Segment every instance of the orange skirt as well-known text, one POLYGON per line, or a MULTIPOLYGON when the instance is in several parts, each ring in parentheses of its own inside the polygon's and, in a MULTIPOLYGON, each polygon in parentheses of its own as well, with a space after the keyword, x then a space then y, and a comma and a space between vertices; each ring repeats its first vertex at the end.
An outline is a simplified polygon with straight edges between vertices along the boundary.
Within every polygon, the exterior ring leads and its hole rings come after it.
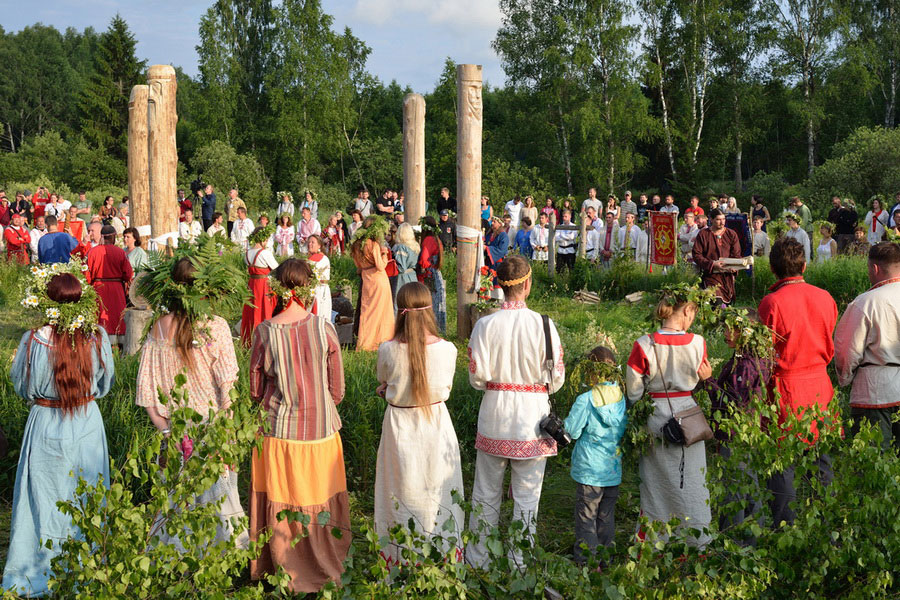
POLYGON ((351 541, 349 503, 341 438, 337 432, 326 438, 314 441, 298 441, 269 437, 264 438, 261 452, 253 451, 250 508, 250 540, 255 541, 264 530, 271 529, 272 535, 258 558, 250 563, 251 577, 255 580, 276 571, 280 565, 292 578, 292 591, 299 593, 317 592, 330 580, 339 581, 351 541), (309 515, 310 523, 307 527, 307 535, 303 537, 303 525, 299 522, 278 521, 277 515, 284 509, 309 515), (318 517, 324 511, 331 515, 323 527, 318 517), (333 534, 335 527, 341 531, 340 539, 333 534))

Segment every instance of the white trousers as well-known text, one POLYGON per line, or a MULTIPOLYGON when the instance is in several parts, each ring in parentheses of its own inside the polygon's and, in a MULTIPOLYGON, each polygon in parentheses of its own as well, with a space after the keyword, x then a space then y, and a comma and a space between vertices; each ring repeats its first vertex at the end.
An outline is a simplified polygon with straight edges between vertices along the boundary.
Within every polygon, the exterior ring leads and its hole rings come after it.
MULTIPOLYGON (((510 459, 488 454, 478 450, 476 459, 475 478, 471 497, 473 508, 480 506, 482 510, 480 520, 491 528, 496 527, 498 523, 501 504, 505 471, 508 462, 511 468, 511 488, 514 501, 513 519, 523 521, 526 525, 528 537, 534 536, 546 459, 542 457, 531 459, 510 459)), ((490 563, 490 557, 485 543, 481 539, 467 548, 466 555, 467 562, 474 566, 484 568, 490 563)), ((479 527, 475 515, 470 515, 469 530, 479 532, 479 527)), ((522 566, 521 552, 510 552, 510 559, 522 566)), ((480 532, 483 539, 489 530, 480 532)))

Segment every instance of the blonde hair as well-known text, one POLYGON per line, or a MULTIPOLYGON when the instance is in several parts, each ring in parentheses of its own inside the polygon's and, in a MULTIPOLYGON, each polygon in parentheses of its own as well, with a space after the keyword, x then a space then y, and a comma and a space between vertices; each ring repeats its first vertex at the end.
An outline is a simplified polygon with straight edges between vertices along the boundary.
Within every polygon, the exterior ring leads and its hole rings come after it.
POLYGON ((423 284, 416 281, 404 285, 397 291, 397 315, 394 339, 407 345, 411 389, 415 406, 424 407, 431 404, 431 399, 428 381, 427 350, 427 339, 430 335, 438 338, 439 334, 432 306, 431 291, 423 284))
POLYGON ((672 317, 676 313, 685 308, 692 306, 696 310, 697 306, 694 302, 688 301, 684 301, 673 303, 665 299, 661 299, 658 303, 654 311, 654 318, 659 321, 662 322, 672 317))
POLYGON ((404 222, 399 225, 395 238, 395 242, 406 246, 418 254, 420 251, 420 246, 415 237, 415 233, 410 224, 404 222))

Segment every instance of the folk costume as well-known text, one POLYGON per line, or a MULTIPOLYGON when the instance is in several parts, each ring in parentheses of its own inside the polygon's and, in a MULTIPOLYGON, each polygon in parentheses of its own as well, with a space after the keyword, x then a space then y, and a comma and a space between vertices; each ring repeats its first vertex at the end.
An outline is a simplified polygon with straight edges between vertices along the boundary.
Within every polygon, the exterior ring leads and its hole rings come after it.
POLYGON ((294 241, 296 233, 293 225, 287 226, 277 225, 274 236, 275 252, 278 257, 290 257, 294 255, 294 241))
POLYGON ((418 263, 419 253, 405 244, 397 243, 392 247, 392 254, 398 270, 397 282, 396 286, 398 290, 405 284, 417 281, 416 267, 418 263))
POLYGON ((870 245, 874 245, 883 240, 888 219, 887 213, 882 209, 877 212, 869 211, 865 218, 865 223, 867 227, 867 233, 866 237, 870 245))
POLYGON ((26 226, 11 226, 2 231, 7 251, 7 260, 10 262, 15 262, 19 264, 26 265, 30 263, 29 252, 31 237, 29 232, 26 226))
MULTIPOLYGON (((823 414, 828 414, 834 391, 826 368, 834 355, 833 333, 838 315, 836 303, 827 291, 805 283, 802 276, 783 278, 769 288, 771 292, 761 300, 758 311, 761 321, 774 332, 777 359, 774 379, 769 388, 780 391, 779 424, 783 424, 789 411, 801 419, 807 408, 816 405, 823 414)), ((796 516, 788 504, 795 499, 793 466, 771 477, 767 487, 773 492, 772 511, 775 526, 783 520, 791 524, 796 516)), ((818 459, 821 480, 827 485, 833 476, 830 466, 830 457, 822 454, 818 459)), ((814 420, 810 426, 811 440, 806 431, 796 433, 812 445, 819 434, 817 424, 814 420)))
POLYGON ((795 230, 790 228, 784 233, 784 237, 793 239, 800 243, 803 246, 805 257, 805 259, 808 265, 811 261, 811 247, 810 236, 802 227, 795 230))
POLYGON ((101 244, 90 249, 87 255, 87 279, 97 292, 99 299, 99 325, 109 334, 111 343, 116 344, 118 336, 125 336, 125 323, 121 318, 126 306, 126 291, 134 277, 134 270, 124 250, 112 244, 101 244))
POLYGON ((530 244, 533 249, 533 254, 532 259, 538 261, 548 261, 549 233, 549 227, 542 226, 538 222, 532 229, 530 235, 530 244))
MULTIPOLYGON (((557 257, 557 262, 560 268, 570 268, 574 265, 577 249, 577 239, 580 232, 573 230, 561 230, 557 229, 555 232, 555 241, 557 257)), ((561 225, 571 225, 574 223, 562 221, 561 225)))
POLYGON ((304 254, 308 252, 307 245, 308 238, 312 235, 317 235, 321 234, 321 226, 318 221, 312 218, 308 219, 310 220, 302 219, 298 222, 296 238, 299 246, 299 251, 304 254))
POLYGON ((434 235, 425 235, 420 243, 421 248, 418 258, 418 280, 428 286, 431 291, 432 299, 432 306, 439 330, 443 334, 446 330, 446 287, 441 271, 437 267, 440 256, 439 242, 434 235))
POLYGON ((186 221, 179 223, 179 238, 188 243, 195 243, 198 237, 203 233, 203 229, 201 223, 195 220, 189 223, 186 221))
POLYGON ((835 330, 834 337, 835 354, 834 358, 840 386, 852 384, 850 396, 851 417, 856 421, 866 419, 881 428, 885 450, 891 445, 900 450, 900 423, 892 422, 892 417, 900 408, 900 279, 895 278, 879 282, 848 305, 835 330))
MULTIPOLYGON (((545 366, 545 339, 541 315, 527 308, 524 301, 502 303, 500 312, 482 317, 475 323, 469 343, 469 380, 472 387, 485 392, 480 405, 475 446, 477 450, 475 478, 472 493, 472 504, 483 508, 482 520, 490 527, 497 526, 502 498, 504 475, 508 463, 511 469, 511 485, 514 502, 513 518, 525 522, 528 534, 534 536, 546 457, 556 455, 556 442, 541 431, 539 422, 551 411, 548 394, 557 391, 565 380, 563 349, 555 325, 550 323, 553 368, 549 373, 545 366)), ((467 551, 467 561, 476 566, 485 566, 490 559, 483 537, 467 551)), ((521 555, 514 551, 512 558, 521 565, 521 555)), ((470 522, 469 528, 476 532, 479 524, 470 522)))
POLYGON ((379 242, 372 239, 362 240, 361 257, 354 256, 354 261, 360 272, 362 283, 360 298, 360 308, 359 329, 357 341, 357 350, 376 351, 380 343, 392 338, 394 333, 394 315, 390 284, 386 273, 387 259, 379 242))
POLYGON ((323 318, 329 323, 333 322, 332 315, 332 298, 329 282, 330 284, 331 267, 329 258, 321 252, 308 255, 308 260, 310 264, 315 271, 318 281, 315 291, 315 300, 311 312, 323 318))
POLYGON ((230 236, 231 241, 240 246, 242 249, 247 250, 249 246, 249 242, 248 241, 255 228, 253 221, 248 218, 238 219, 233 221, 229 221, 229 225, 233 223, 230 236))
MULTIPOLYGON (((260 323, 272 317, 276 302, 270 291, 268 280, 269 275, 278 265, 276 259, 268 249, 252 248, 245 255, 245 262, 248 266, 249 276, 249 287, 252 297, 250 303, 244 305, 241 321, 241 339, 243 344, 249 347, 253 332, 260 323)), ((238 231, 236 226, 233 231, 238 231)))
POLYGON ((126 249, 126 255, 130 263, 134 272, 137 273, 143 269, 149 262, 149 259, 146 251, 141 246, 135 246, 132 250, 128 251, 126 249))
POLYGON ((624 255, 628 258, 640 264, 647 264, 648 240, 647 235, 636 224, 630 227, 626 224, 619 226, 616 236, 615 252, 624 255))
MULTIPOLYGON (((459 537, 464 524, 462 508, 453 502, 452 492, 464 493, 458 440, 445 402, 450 396, 456 364, 457 348, 450 342, 441 340, 426 346, 430 400, 426 406, 418 406, 412 392, 407 344, 394 340, 382 343, 378 350, 377 373, 379 381, 387 384, 385 395, 387 406, 384 416, 376 469, 374 514, 376 531, 379 536, 387 536, 391 528, 398 524, 408 527, 410 520, 414 521, 416 531, 432 536, 443 552, 451 551, 452 545, 438 538, 459 537)), ((400 548, 392 544, 382 550, 389 564, 401 562, 400 548)), ((458 558, 462 557, 461 548, 457 548, 458 558)))
POLYGON ((611 264, 612 258, 616 250, 616 244, 620 227, 615 219, 611 225, 604 223, 599 231, 599 241, 596 246, 597 250, 597 255, 603 266, 608 268, 611 264))
POLYGON ((265 320, 254 332, 250 361, 250 396, 266 408, 269 427, 263 438, 261 451, 253 450, 250 504, 250 539, 255 541, 265 529, 273 532, 258 558, 250 561, 251 578, 257 580, 283 567, 291 577, 291 589, 296 593, 315 593, 330 580, 339 581, 351 542, 349 502, 340 429, 342 424, 336 407, 344 397, 344 377, 340 346, 334 327, 323 318, 310 314, 297 322, 278 324, 265 320), (311 522, 304 537, 302 523, 277 518, 284 509, 309 515, 311 522), (324 511, 330 515, 325 527, 319 525, 318 517, 324 511), (343 535, 339 538, 332 534, 333 527, 340 529, 343 535))
MULTIPOLYGON (((186 366, 171 338, 164 336, 158 322, 149 332, 143 345, 137 379, 136 406, 155 408, 161 417, 168 419, 171 409, 188 407, 200 414, 205 424, 210 413, 229 409, 231 405, 230 392, 238 378, 238 366, 229 325, 222 317, 214 316, 209 320, 195 324, 195 330, 202 333, 197 344, 191 347, 195 368, 187 374, 186 388, 188 404, 183 405, 164 404, 159 401, 158 390, 167 392, 175 387, 175 378, 185 372, 186 366)), ((244 517, 238 491, 238 473, 229 467, 225 467, 225 471, 214 485, 195 498, 197 506, 221 502, 218 512, 219 520, 215 541, 227 541, 233 538, 239 548, 247 548, 249 538, 246 530, 236 533, 236 521, 244 517)), ((161 522, 155 526, 162 544, 172 544, 181 552, 186 551, 178 535, 170 536, 161 522)))
POLYGON ((326 242, 329 254, 336 254, 340 255, 344 253, 345 245, 344 230, 339 224, 334 226, 328 226, 325 231, 326 242))
POLYGON ((701 281, 704 288, 715 288, 716 296, 726 304, 731 304, 735 297, 735 273, 713 267, 714 262, 723 258, 738 258, 742 256, 738 236, 731 230, 726 228, 717 233, 709 228, 704 228, 697 233, 692 250, 692 257, 694 262, 701 271, 701 281))
MULTIPOLYGON (((665 523, 676 517, 680 522, 678 530, 688 544, 702 548, 710 541, 710 535, 701 531, 710 526, 711 518, 708 489, 705 482, 706 463, 705 442, 699 441, 688 447, 670 444, 663 439, 660 430, 675 413, 697 406, 691 394, 699 382, 698 369, 707 356, 706 343, 702 336, 682 331, 674 332, 660 330, 640 337, 634 344, 626 366, 626 387, 630 404, 636 403, 647 392, 655 407, 645 426, 652 437, 652 447, 641 457, 639 465, 641 514, 651 520, 665 523), (687 533, 685 529, 696 529, 702 532, 696 537, 687 533)), ((639 538, 644 539, 646 532, 638 531, 639 538)))
POLYGON ((46 228, 40 229, 35 227, 30 230, 29 235, 30 235, 29 250, 32 260, 37 261, 38 255, 38 245, 40 240, 47 232, 46 228))

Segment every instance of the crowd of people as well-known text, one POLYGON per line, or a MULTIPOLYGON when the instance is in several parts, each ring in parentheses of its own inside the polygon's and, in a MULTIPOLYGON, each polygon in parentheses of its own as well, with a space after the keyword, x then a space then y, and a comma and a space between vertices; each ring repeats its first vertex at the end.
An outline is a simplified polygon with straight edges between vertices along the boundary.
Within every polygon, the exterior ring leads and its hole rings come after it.
MULTIPOLYGON (((350 508, 341 437, 340 403, 345 395, 344 363, 331 305, 329 253, 348 251, 362 278, 355 320, 358 350, 377 351, 377 394, 386 400, 375 478, 375 527, 380 536, 411 522, 444 550, 475 566, 487 566, 493 553, 484 535, 463 548, 459 534, 466 518, 454 498, 464 495, 459 444, 446 402, 452 400, 457 348, 446 339, 446 288, 441 272, 444 255, 457 243, 451 219, 457 205, 445 188, 435 210, 414 227, 402 221, 402 196, 388 190, 373 205, 363 190, 355 200, 346 234, 333 243, 329 229, 344 230, 340 213, 330 217, 327 231, 315 230, 319 207, 307 193, 297 230, 279 238, 296 211, 290 194, 280 192, 278 224, 246 219, 247 209, 233 188, 226 205, 227 229, 209 186, 190 203, 182 198, 182 241, 197 242, 193 206, 201 204, 203 227, 211 235, 226 235, 243 247, 251 298, 243 310, 239 339, 249 348, 250 397, 263 406, 267 422, 259 449, 252 451, 247 533, 234 527, 243 512, 233 465, 195 502, 218 503, 220 537, 242 547, 268 530, 273 534, 249 568, 253 580, 284 568, 296 593, 316 592, 328 581, 339 581, 350 546, 350 508), (278 517, 284 510, 327 516, 326 527, 308 526, 278 517)), ((621 444, 626 422, 645 397, 653 405, 645 427, 654 441, 640 459, 640 511, 650 522, 680 522, 673 534, 700 548, 708 544, 712 515, 707 484, 705 441, 681 444, 664 433, 672 417, 696 410, 695 390, 708 389, 715 406, 746 410, 754 397, 777 397, 782 428, 814 407, 829 414, 834 391, 826 369, 833 360, 841 385, 851 385, 851 431, 866 419, 882 431, 885 451, 900 450, 900 433, 896 421, 900 355, 900 245, 867 237, 868 275, 873 287, 850 304, 841 319, 832 296, 802 280, 812 255, 790 231, 767 249, 776 283, 747 319, 756 324, 724 332, 736 354, 714 375, 704 338, 690 331, 700 306, 693 288, 665 290, 655 309, 658 328, 636 339, 626 359, 607 343, 583 357, 594 366, 564 423, 574 445, 576 562, 586 563, 599 546, 611 546, 615 532, 615 507, 622 478, 621 444), (746 329, 773 338, 773 356, 755 356, 740 345, 746 329)), ((60 229, 48 198, 40 218, 58 229, 41 235, 24 308, 38 310, 45 324, 23 334, 10 371, 15 392, 31 404, 16 477, 9 553, 1 586, 30 595, 45 594, 59 540, 80 534, 54 503, 75 497, 74 471, 91 481, 109 482, 107 442, 97 403, 115 383, 113 346, 120 335, 126 290, 137 270, 166 269, 140 286, 165 286, 171 301, 152 323, 141 351, 135 398, 161 436, 170 436, 170 405, 156 393, 174 388, 177 375, 186 371, 189 403, 202 417, 228 410, 240 369, 229 322, 205 309, 216 296, 233 292, 201 286, 207 271, 198 254, 153 264, 132 260, 142 238, 125 220, 121 233, 105 220, 127 217, 127 207, 108 201, 78 236, 79 207, 60 229), (203 303, 190 295, 203 288, 203 303)), ((569 200, 558 213, 551 199, 539 211, 531 198, 513 199, 500 217, 483 200, 485 262, 494 269, 503 300, 497 312, 478 318, 468 343, 467 366, 470 387, 484 392, 478 416, 470 530, 498 525, 508 467, 514 518, 524 521, 526 536, 534 536, 546 461, 558 452, 557 436, 549 431, 550 399, 566 380, 563 344, 554 322, 527 307, 533 280, 530 260, 543 260, 550 245, 543 224, 556 222, 560 264, 572 264, 577 233, 569 200)), ((648 248, 642 225, 650 211, 678 213, 673 197, 601 202, 591 190, 578 215, 587 221, 592 259, 606 265, 617 252, 639 261, 648 248)), ((738 235, 726 225, 728 215, 741 213, 733 198, 725 198, 706 213, 695 196, 684 216, 705 225, 690 234, 690 256, 722 305, 734 301, 733 275, 722 260, 741 255, 738 235)), ((795 520, 794 473, 790 465, 767 479, 773 527, 795 520)), ((819 252, 837 255, 851 220, 839 201, 835 238, 823 237, 819 252)), ((816 449, 817 424, 797 432, 817 456, 823 484, 832 479, 830 458, 816 449)), ((416 561, 400 539, 382 549, 385 561, 402 566, 416 561)), ((16 245, 25 215, 16 212, 10 260, 27 265, 33 253, 16 245)), ((809 222, 808 209, 795 203, 787 219, 801 226, 809 222)), ((728 432, 716 428, 716 451, 728 453, 728 432)), ((162 532, 154 542, 183 548, 177 536, 162 532)), ((750 216, 767 224, 769 211, 757 201, 750 216)), ((729 522, 755 516, 750 507, 729 522)), ((512 548, 510 558, 521 565, 520 549, 512 548)), ((873 220, 894 227, 876 210, 873 220)))

